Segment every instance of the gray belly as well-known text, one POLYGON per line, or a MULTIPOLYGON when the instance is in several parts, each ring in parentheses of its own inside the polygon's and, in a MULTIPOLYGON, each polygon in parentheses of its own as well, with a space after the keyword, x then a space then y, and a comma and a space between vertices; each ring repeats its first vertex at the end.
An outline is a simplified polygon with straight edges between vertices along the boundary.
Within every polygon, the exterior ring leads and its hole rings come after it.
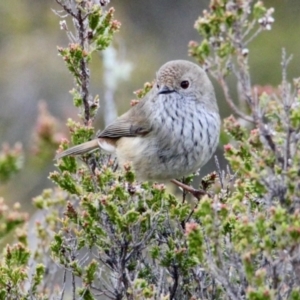
POLYGON ((198 170, 208 161, 214 152, 218 141, 218 136, 214 137, 214 144, 209 147, 206 138, 199 136, 198 138, 194 138, 193 142, 190 140, 175 139, 172 143, 165 143, 161 141, 159 142, 155 139, 153 139, 153 143, 148 143, 147 148, 144 149, 143 156, 143 160, 136 160, 133 162, 133 166, 137 173, 138 177, 142 177, 151 180, 161 180, 184 177, 198 170))
MULTIPOLYGON (((168 102, 163 102, 163 114, 160 109, 153 110, 153 116, 150 118, 154 120, 152 125, 153 129, 150 134, 136 139, 135 145, 132 145, 128 155, 124 156, 123 162, 126 159, 132 162, 133 167, 139 179, 152 180, 164 180, 186 176, 196 171, 204 165, 211 157, 215 151, 219 140, 220 124, 219 114, 204 110, 201 106, 197 105, 193 102, 186 102, 184 107, 183 105, 180 110, 167 110, 170 108, 165 104, 168 102)), ((171 101, 168 105, 175 105, 171 101)))

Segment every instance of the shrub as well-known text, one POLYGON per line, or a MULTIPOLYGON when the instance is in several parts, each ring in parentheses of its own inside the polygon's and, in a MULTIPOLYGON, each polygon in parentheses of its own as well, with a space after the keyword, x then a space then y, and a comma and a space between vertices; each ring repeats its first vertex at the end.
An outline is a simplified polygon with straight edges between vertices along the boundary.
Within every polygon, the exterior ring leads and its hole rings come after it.
MULTIPOLYGON (((99 151, 83 155, 80 159, 65 157, 56 164, 58 170, 50 173, 50 179, 58 185, 57 189, 47 190, 34 199, 35 206, 47 214, 42 222, 37 223, 38 248, 30 253, 23 234, 19 244, 7 247, 2 257, 0 283, 0 299, 9 299, 115 299, 300 299, 299 279, 300 275, 299 244, 300 239, 299 180, 300 81, 296 78, 291 85, 286 76, 289 60, 283 50, 282 65, 282 81, 278 88, 252 87, 248 63, 249 54, 248 45, 262 30, 271 30, 273 9, 267 9, 260 0, 211 0, 210 6, 196 22, 194 26, 203 38, 201 42, 190 41, 189 52, 219 83, 234 115, 224 120, 224 131, 229 142, 223 148, 229 167, 222 171, 216 158, 216 171, 202 178, 197 199, 190 203, 167 192, 163 184, 138 183, 129 164, 124 171, 116 170, 115 160, 99 151), (234 77, 239 88, 240 105, 233 100, 227 81, 230 76, 234 77), (58 282, 45 271, 54 267, 58 282), (30 264, 30 254, 35 264, 30 264), (52 289, 57 282, 60 287, 52 289), (30 272, 25 268, 30 265, 30 272)), ((89 92, 89 65, 93 52, 105 49, 121 26, 114 18, 114 10, 106 8, 105 0, 96 5, 89 1, 56 0, 76 25, 72 34, 64 20, 61 25, 71 39, 69 47, 57 49, 75 80, 75 86, 72 91, 73 103, 79 110, 81 121, 67 120, 73 145, 89 140, 94 134, 93 119, 99 107, 98 97, 92 97, 89 92)), ((63 140, 59 149, 69 148, 69 141, 63 140)), ((139 94, 143 95, 149 88, 148 83, 139 94)), ((191 183, 193 175, 185 180, 191 183)))

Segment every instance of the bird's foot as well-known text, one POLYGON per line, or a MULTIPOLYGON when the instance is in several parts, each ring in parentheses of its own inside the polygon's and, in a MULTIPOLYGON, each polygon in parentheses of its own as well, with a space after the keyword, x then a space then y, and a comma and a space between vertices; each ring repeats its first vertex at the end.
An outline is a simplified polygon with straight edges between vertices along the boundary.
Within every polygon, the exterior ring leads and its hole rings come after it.
POLYGON ((199 200, 205 195, 211 196, 210 193, 202 189, 196 189, 191 186, 185 184, 175 179, 173 179, 170 181, 179 187, 193 195, 197 200, 199 200))

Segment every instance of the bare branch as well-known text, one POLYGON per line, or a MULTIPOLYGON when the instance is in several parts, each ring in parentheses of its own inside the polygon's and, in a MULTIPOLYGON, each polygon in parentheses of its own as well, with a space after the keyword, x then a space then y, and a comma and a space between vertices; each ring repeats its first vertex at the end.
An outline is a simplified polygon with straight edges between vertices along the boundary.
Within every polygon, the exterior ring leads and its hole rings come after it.
POLYGON ((226 101, 235 114, 247 121, 252 123, 255 121, 248 115, 247 115, 241 111, 239 109, 234 103, 230 95, 229 89, 227 84, 223 76, 224 75, 219 74, 218 78, 217 78, 222 88, 225 98, 226 101))
MULTIPOLYGON (((87 65, 86 59, 87 58, 83 57, 80 64, 81 66, 81 78, 81 89, 82 97, 84 105, 84 112, 85 116, 84 121, 85 125, 88 125, 90 121, 90 113, 89 96, 89 92, 88 88, 89 86, 89 76, 90 72, 87 65)), ((87 32, 86 33, 87 27, 86 29, 85 19, 82 12, 85 6, 85 2, 81 1, 79 5, 78 14, 77 12, 78 29, 80 44, 83 51, 85 51, 87 32)))
POLYGON ((74 18, 76 19, 77 18, 75 12, 73 12, 72 8, 66 4, 65 5, 65 1, 63 0, 56 0, 57 3, 70 15, 74 18))

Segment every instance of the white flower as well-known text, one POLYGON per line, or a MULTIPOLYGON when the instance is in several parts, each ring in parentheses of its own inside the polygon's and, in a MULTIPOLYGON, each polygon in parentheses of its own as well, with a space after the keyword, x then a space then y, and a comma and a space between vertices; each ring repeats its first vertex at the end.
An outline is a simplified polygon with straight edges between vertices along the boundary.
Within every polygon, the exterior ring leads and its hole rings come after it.
POLYGON ((60 28, 62 30, 68 31, 67 24, 65 20, 63 20, 59 22, 60 28))
POLYGON ((247 56, 249 53, 249 49, 245 48, 242 50, 242 54, 243 56, 247 56))

